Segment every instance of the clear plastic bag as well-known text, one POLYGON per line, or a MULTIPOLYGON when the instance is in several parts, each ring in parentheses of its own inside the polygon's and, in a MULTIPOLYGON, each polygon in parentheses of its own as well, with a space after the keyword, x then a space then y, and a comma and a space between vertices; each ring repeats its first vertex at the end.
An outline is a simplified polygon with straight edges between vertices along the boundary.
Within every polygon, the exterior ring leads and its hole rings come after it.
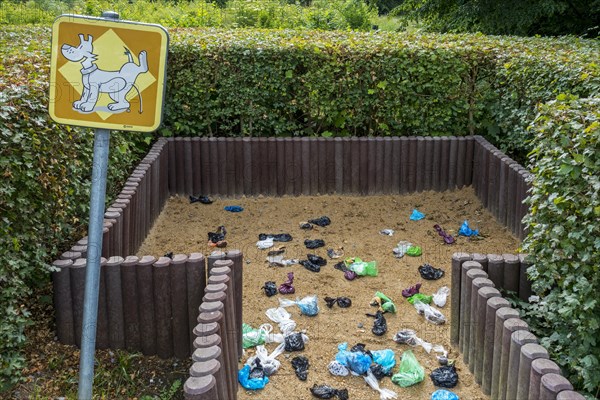
POLYGON ((399 371, 391 377, 392 382, 402 387, 408 387, 423 381, 425 374, 424 368, 419 363, 411 350, 407 350, 402 355, 399 371))
POLYGON ((395 399, 399 396, 395 392, 389 389, 381 388, 380 389, 379 384, 376 378, 370 370, 364 378, 366 383, 374 390, 378 391, 380 395, 380 400, 388 400, 395 399))
POLYGON ((410 329, 405 329, 396 333, 393 339, 396 343, 403 344, 407 344, 412 347, 421 346, 427 353, 431 353, 432 350, 437 353, 441 354, 445 357, 447 356, 447 352, 442 345, 434 345, 421 339, 417 336, 415 331, 410 329))
POLYGON ((273 247, 274 243, 272 236, 263 240, 261 240, 257 241, 256 246, 260 249, 262 250, 267 249, 273 247))
POLYGON ((281 364, 276 358, 277 357, 284 352, 284 343, 281 343, 275 348, 271 354, 269 354, 266 348, 262 345, 257 346, 256 351, 256 355, 249 358, 246 362, 246 364, 251 366, 254 364, 256 359, 259 359, 263 369, 266 376, 271 376, 280 368, 281 364))
POLYGON ((447 301, 447 297, 450 291, 450 289, 446 286, 442 286, 433 296, 433 302, 436 306, 440 307, 444 307, 447 301))
POLYGON ((292 320, 289 312, 283 308, 280 307, 268 309, 265 313, 270 320, 278 324, 279 328, 285 337, 290 334, 296 329, 296 322, 292 320))
POLYGON ((415 301, 414 306, 419 314, 423 315, 427 321, 437 325, 445 324, 446 320, 445 316, 437 309, 429 305, 423 303, 419 301, 415 301))
POLYGON ((345 376, 349 375, 350 372, 348 368, 343 364, 336 360, 334 360, 328 364, 328 369, 331 374, 335 376, 345 376))
POLYGON ((401 241, 397 243, 397 248, 396 246, 393 250, 394 256, 397 258, 402 258, 406 253, 411 246, 412 248, 412 243, 411 243, 407 241, 401 241))
POLYGON ((289 307, 295 305, 299 307, 302 314, 309 316, 314 316, 318 314, 319 310, 318 304, 318 300, 316 295, 310 295, 312 296, 307 296, 301 299, 297 298, 296 301, 291 300, 287 299, 279 299, 280 307, 289 307))

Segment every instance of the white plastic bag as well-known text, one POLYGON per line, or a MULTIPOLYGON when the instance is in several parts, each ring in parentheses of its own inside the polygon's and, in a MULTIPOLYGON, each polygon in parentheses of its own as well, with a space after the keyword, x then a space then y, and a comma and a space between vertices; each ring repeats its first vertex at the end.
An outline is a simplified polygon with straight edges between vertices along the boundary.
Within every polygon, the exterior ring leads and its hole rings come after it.
POLYGON ((440 311, 433 307, 422 302, 418 300, 414 302, 414 306, 419 314, 423 315, 427 321, 437 325, 443 324, 447 321, 445 317, 440 311))
POLYGON ((364 378, 367 384, 373 389, 380 393, 380 400, 386 400, 395 399, 398 397, 397 393, 393 391, 388 389, 384 389, 380 388, 377 379, 370 370, 369 370, 364 378))
POLYGON ((274 242, 272 237, 268 237, 264 240, 259 240, 256 244, 256 246, 260 249, 267 249, 274 246, 274 242))
POLYGON ((444 307, 447 301, 447 297, 450 291, 450 290, 447 286, 443 286, 434 294, 433 295, 433 301, 436 306, 440 307, 444 307))
POLYGON ((276 372, 280 368, 281 364, 276 358, 277 357, 284 352, 284 343, 280 343, 269 356, 267 349, 262 345, 256 346, 256 355, 249 358, 246 362, 247 365, 252 366, 256 358, 259 359, 263 368, 265 375, 270 376, 276 372))
POLYGON ((270 320, 278 324, 280 329, 284 336, 287 336, 295 330, 297 325, 296 322, 291 319, 291 315, 288 311, 281 307, 268 309, 265 313, 270 320))

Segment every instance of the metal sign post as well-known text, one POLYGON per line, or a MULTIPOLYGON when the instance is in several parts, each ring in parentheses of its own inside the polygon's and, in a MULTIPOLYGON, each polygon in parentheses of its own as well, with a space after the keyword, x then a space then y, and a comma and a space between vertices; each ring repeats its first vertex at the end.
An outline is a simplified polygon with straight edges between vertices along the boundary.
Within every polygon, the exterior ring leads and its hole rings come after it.
POLYGON ((53 26, 49 114, 56 122, 94 128, 94 142, 87 257, 83 311, 78 396, 80 400, 92 400, 100 275, 100 263, 102 252, 103 226, 110 137, 110 129, 151 132, 160 127, 165 86, 165 74, 167 59, 168 35, 165 29, 158 25, 119 21, 119 14, 108 10, 99 18, 71 15, 59 16, 53 26))

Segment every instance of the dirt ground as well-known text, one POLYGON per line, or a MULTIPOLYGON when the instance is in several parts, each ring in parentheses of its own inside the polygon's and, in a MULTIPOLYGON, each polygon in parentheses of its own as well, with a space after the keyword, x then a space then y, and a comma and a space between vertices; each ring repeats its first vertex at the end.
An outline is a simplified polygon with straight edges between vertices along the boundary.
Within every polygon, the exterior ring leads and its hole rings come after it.
MULTIPOLYGON (((282 366, 263 391, 253 392, 240 388, 239 399, 309 399, 312 384, 328 384, 336 388, 348 388, 351 399, 379 399, 379 394, 368 387, 361 376, 334 377, 328 373, 327 364, 334 359, 339 343, 348 342, 350 346, 363 342, 369 350, 392 348, 396 353, 396 373, 402 352, 410 348, 392 341, 394 334, 404 328, 415 329, 420 339, 444 346, 449 352, 449 358, 455 358, 460 382, 453 390, 462 399, 486 399, 456 350, 450 346, 450 299, 442 311, 448 320, 445 325, 437 326, 426 322, 401 295, 401 290, 421 281, 421 293, 433 294, 442 286, 451 286, 451 257, 454 252, 517 253, 519 242, 487 212, 470 189, 441 193, 430 192, 401 196, 373 196, 363 197, 334 195, 302 197, 218 199, 212 205, 190 204, 187 198, 173 197, 168 202, 138 254, 160 256, 168 252, 181 253, 201 252, 208 255, 212 250, 207 244, 207 233, 223 224, 227 229, 228 248, 244 251, 244 321, 255 327, 271 321, 264 315, 267 309, 277 307, 279 297, 294 298, 317 294, 321 313, 314 317, 303 316, 297 307, 288 308, 300 330, 305 330, 310 339, 302 353, 285 353, 279 356, 282 366), (259 233, 290 233, 294 239, 286 244, 286 258, 304 259, 309 252, 328 259, 328 264, 318 273, 311 272, 298 265, 283 268, 269 266, 266 262, 267 250, 258 250, 255 245, 259 233), (366 261, 377 260, 380 275, 348 281, 333 266, 338 260, 329 260, 325 249, 343 247, 346 257, 356 256, 366 261), (398 313, 386 314, 388 332, 379 338, 370 331, 374 320, 364 315, 377 310, 369 304, 376 291, 381 291, 396 302, 398 313), (432 226, 439 223, 448 233, 456 235, 459 227, 465 219, 482 233, 478 241, 458 236, 455 245, 445 245, 432 226), (289 270, 294 272, 295 295, 266 297, 261 288, 267 280, 283 283, 289 270), (394 258, 392 250, 399 240, 407 240, 422 247, 424 253, 419 257, 394 258), (306 382, 298 381, 289 362, 296 355, 305 355, 311 364, 306 382), (417 268, 425 262, 444 269, 446 273, 441 280, 427 282, 419 276, 417 268), (331 217, 332 225, 307 231, 299 229, 299 222, 323 215, 331 217), (327 296, 348 296, 353 301, 350 308, 327 308, 323 299, 327 296), (326 246, 316 250, 307 250, 303 244, 304 239, 324 239, 326 246), (415 222, 408 219, 414 207, 426 214, 425 219, 415 222), (239 205, 245 208, 243 212, 233 213, 222 210, 225 205, 239 205), (378 234, 385 227, 396 231, 392 237, 378 234)), ((380 382, 382 387, 394 390, 400 399, 428 399, 436 389, 427 375, 439 365, 434 357, 419 347, 412 349, 426 373, 425 381, 408 388, 401 388, 386 378, 380 382)), ((277 344, 271 344, 266 347, 271 352, 277 344)), ((248 351, 242 362, 254 352, 248 351)))

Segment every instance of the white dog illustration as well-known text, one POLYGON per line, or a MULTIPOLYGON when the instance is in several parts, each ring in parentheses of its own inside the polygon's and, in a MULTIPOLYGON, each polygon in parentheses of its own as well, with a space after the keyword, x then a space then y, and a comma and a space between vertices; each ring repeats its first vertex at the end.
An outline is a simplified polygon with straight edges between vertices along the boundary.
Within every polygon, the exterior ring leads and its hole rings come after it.
POLYGON ((73 108, 85 113, 92 112, 95 107, 100 93, 107 93, 114 102, 107 105, 110 111, 116 112, 124 110, 129 110, 130 104, 126 97, 129 91, 134 87, 140 98, 140 113, 142 113, 142 98, 135 84, 138 75, 148 71, 146 51, 141 51, 139 55, 140 66, 135 63, 129 50, 125 47, 125 53, 128 57, 129 61, 122 66, 119 71, 108 71, 100 70, 95 63, 97 55, 93 54, 92 36, 88 34, 88 41, 84 40, 84 35, 79 33, 80 43, 77 47, 64 43, 60 51, 67 60, 81 63, 83 67, 81 71, 84 90, 79 100, 73 103, 73 108))

